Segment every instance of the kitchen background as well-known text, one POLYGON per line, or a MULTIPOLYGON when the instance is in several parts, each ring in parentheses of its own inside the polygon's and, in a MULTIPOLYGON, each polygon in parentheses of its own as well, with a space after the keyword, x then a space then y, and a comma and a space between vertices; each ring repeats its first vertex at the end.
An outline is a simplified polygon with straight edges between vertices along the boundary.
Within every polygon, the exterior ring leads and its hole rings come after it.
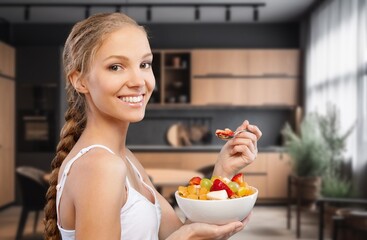
MULTIPOLYGON (((180 122, 186 125, 205 125, 212 134, 218 128, 230 127, 234 128, 245 119, 257 124, 267 134, 259 143, 261 148, 276 147, 282 144, 280 130, 287 121, 294 126, 296 106, 302 105, 301 87, 302 83, 301 70, 299 65, 302 60, 301 48, 302 43, 301 36, 302 30, 300 22, 294 21, 256 23, 238 22, 230 23, 223 20, 215 22, 191 23, 182 21, 177 24, 171 24, 160 21, 154 22, 154 11, 152 23, 143 22, 150 36, 151 47, 155 51, 154 70, 159 90, 153 94, 152 103, 148 108, 145 120, 130 127, 127 144, 144 149, 144 145, 170 146, 165 135, 171 125, 180 122), (269 101, 264 104, 261 100, 254 104, 243 101, 235 102, 230 99, 220 99, 220 92, 216 92, 218 101, 204 100, 199 99, 195 102, 193 77, 193 52, 198 49, 219 49, 223 50, 240 49, 289 49, 297 52, 296 65, 297 76, 290 76, 297 84, 297 88, 280 90, 285 91, 294 91, 292 102, 279 104, 269 101), (165 61, 176 56, 184 59, 187 68, 183 70, 168 69, 170 62, 160 64, 161 58, 165 57, 165 61), (167 81, 178 81, 185 84, 174 89, 167 81), (161 100, 163 92, 167 96, 161 100), (165 79, 165 86, 160 86, 165 79), (136 134, 144 131, 144 135, 136 134)), ((65 99, 63 90, 64 82, 62 75, 61 60, 62 47, 72 23, 43 20, 37 20, 37 9, 31 10, 30 19, 26 21, 21 20, 12 24, 2 23, 2 40, 12 44, 16 49, 16 100, 17 130, 16 147, 17 151, 16 166, 28 164, 45 169, 49 169, 49 162, 53 155, 63 118, 65 107, 65 99), (27 140, 27 127, 30 121, 37 121, 43 133, 38 140, 27 140), (33 116, 42 117, 35 120, 33 116)), ((204 151, 206 146, 217 146, 223 143, 212 137, 204 141, 198 141, 195 145, 200 145, 204 151)), ((221 70, 215 72, 219 65, 208 70, 218 81, 208 81, 208 92, 214 90, 209 85, 220 81, 221 70)), ((228 65, 238 65, 235 58, 228 65)), ((312 1, 303 4, 312 8, 312 1)), ((309 8, 301 6, 306 14, 309 8)), ((8 10, 4 9, 2 13, 6 16, 8 10)), ((240 95, 246 95, 246 88, 240 95)), ((207 90, 201 89, 204 96, 207 90)), ((285 74, 277 71, 274 74, 285 74)), ((281 77, 287 81, 289 77, 281 77)))
MULTIPOLYGON (((274 204, 285 205, 287 198, 287 179, 291 172, 289 156, 284 153, 281 131, 287 122, 297 131, 307 108, 306 90, 308 74, 306 64, 309 60, 306 54, 310 48, 311 16, 333 1, 323 0, 209 1, 149 1, 132 0, 107 2, 113 4, 143 4, 143 7, 123 7, 117 8, 133 17, 147 29, 154 55, 153 70, 158 83, 147 109, 145 118, 142 122, 131 124, 126 142, 145 167, 162 168, 176 168, 194 170, 212 164, 223 143, 214 136, 214 131, 219 128, 235 128, 245 119, 259 126, 263 133, 259 146, 258 164, 245 170, 248 181, 261 189, 259 199, 274 204), (184 2, 193 5, 177 7, 154 7, 155 3, 179 4, 184 2), (250 6, 236 6, 236 4, 250 4, 250 6), (208 6, 213 3, 219 6, 208 6)), ((75 1, 64 0, 60 6, 48 7, 30 5, 60 3, 56 0, 20 1, 0 1, 0 40, 14 50, 15 66, 10 73, 0 72, 0 77, 15 82, 14 129, 15 133, 14 144, 11 148, 15 155, 7 165, 3 164, 0 184, 7 182, 2 188, 2 194, 10 197, 0 203, 1 210, 20 202, 19 189, 14 196, 12 189, 16 189, 14 171, 16 167, 26 165, 49 171, 62 125, 66 105, 61 57, 63 44, 73 24, 87 15, 102 11, 116 11, 116 6, 92 6, 88 8, 86 4, 106 4, 98 0, 80 0, 81 6, 74 8, 62 6, 75 1)), ((357 163, 355 185, 363 181, 363 164, 357 163)), ((3 132, 9 128, 5 121, 0 123, 3 132)), ((366 196, 367 192, 360 186, 359 196, 366 196)), ((1 99, 2 107, 8 106, 8 99, 1 99)), ((13 142, 1 139, 0 146, 13 142)), ((1 58, 5 61, 11 58, 1 58)))

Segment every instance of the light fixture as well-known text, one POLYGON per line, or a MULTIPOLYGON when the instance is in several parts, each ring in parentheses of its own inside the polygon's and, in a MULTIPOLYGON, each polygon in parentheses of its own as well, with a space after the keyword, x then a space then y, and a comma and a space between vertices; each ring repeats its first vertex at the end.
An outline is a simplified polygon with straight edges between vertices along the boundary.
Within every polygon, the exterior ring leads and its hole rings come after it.
POLYGON ((117 5, 116 4, 115 11, 116 12, 118 12, 116 13, 121 12, 121 6, 117 5))
POLYGON ((259 19, 259 13, 258 6, 254 6, 253 9, 253 21, 257 22, 259 19))
POLYGON ((198 5, 196 5, 195 8, 195 20, 200 20, 200 10, 198 5))
POLYGON ((80 9, 84 9, 86 18, 90 16, 90 9, 93 7, 106 7, 115 8, 115 12, 121 12, 122 8, 126 8, 127 11, 129 7, 146 8, 146 19, 148 22, 152 21, 152 8, 155 7, 174 7, 172 8, 185 7, 183 8, 189 7, 194 8, 194 18, 196 22, 202 18, 201 11, 203 7, 220 7, 225 9, 225 21, 230 22, 232 17, 231 12, 232 8, 242 7, 249 8, 253 8, 253 21, 259 21, 259 14, 260 8, 265 7, 267 3, 261 2, 247 2, 243 3, 222 1, 222 3, 214 2, 202 2, 190 3, 182 2, 178 3, 168 2, 159 3, 143 2, 130 2, 127 0, 125 3, 92 3, 88 4, 84 3, 28 3, 0 3, 0 8, 7 7, 19 7, 24 9, 24 18, 26 21, 30 19, 30 8, 34 7, 38 8, 59 7, 71 7, 80 9))
POLYGON ((225 19, 228 23, 231 19, 231 15, 230 6, 228 5, 226 5, 225 18, 225 19))
POLYGON ((148 5, 147 7, 146 14, 146 18, 148 22, 150 22, 152 18, 152 16, 151 5, 148 5))
POLYGON ((90 15, 90 6, 88 6, 90 5, 86 6, 85 11, 85 18, 88 18, 90 15))
POLYGON ((28 5, 26 5, 24 11, 24 20, 27 21, 29 20, 30 16, 30 6, 28 5))

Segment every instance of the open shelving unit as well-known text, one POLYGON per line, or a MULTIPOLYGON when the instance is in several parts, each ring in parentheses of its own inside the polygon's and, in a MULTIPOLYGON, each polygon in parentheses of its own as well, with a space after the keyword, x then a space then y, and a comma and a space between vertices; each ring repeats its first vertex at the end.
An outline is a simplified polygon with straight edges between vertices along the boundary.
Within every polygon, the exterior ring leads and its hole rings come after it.
POLYGON ((191 55, 190 51, 182 50, 155 50, 153 54, 154 54, 153 67, 153 71, 155 75, 156 81, 156 87, 153 93, 153 99, 150 103, 163 104, 189 104, 191 97, 191 55))

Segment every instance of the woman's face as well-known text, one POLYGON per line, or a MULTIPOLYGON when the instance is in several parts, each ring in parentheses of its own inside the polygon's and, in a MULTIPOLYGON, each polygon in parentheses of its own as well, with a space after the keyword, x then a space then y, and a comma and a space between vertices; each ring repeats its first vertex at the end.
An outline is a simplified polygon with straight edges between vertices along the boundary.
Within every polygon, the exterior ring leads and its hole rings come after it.
POLYGON ((108 35, 100 48, 97 52, 91 66, 86 83, 88 90, 86 97, 92 113, 96 110, 98 114, 92 116, 103 116, 127 122, 136 122, 142 120, 144 116, 146 106, 154 88, 155 84, 155 80, 151 66, 152 60, 152 55, 149 43, 145 32, 137 27, 128 25, 108 35))

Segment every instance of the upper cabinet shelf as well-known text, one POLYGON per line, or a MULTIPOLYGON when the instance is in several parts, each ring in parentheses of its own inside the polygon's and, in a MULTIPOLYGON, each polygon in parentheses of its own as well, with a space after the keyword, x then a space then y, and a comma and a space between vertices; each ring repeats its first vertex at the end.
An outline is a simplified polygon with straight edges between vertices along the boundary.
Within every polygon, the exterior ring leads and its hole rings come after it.
POLYGON ((212 50, 201 49, 192 51, 192 73, 193 77, 227 77, 243 77, 247 78, 252 77, 299 77, 299 51, 292 49, 279 50, 277 49, 253 49, 255 50, 241 49, 219 50, 214 49, 212 50))
POLYGON ((285 49, 279 50, 269 49, 267 50, 247 50, 248 54, 248 74, 252 76, 277 77, 299 77, 299 50, 293 50, 285 49))
POLYGON ((157 86, 153 95, 154 103, 167 104, 218 105, 261 106, 265 105, 284 106, 294 106, 298 105, 298 94, 300 69, 299 64, 300 55, 299 50, 295 49, 195 49, 191 50, 159 50, 155 51, 155 65, 153 66, 157 82, 157 86))
POLYGON ((192 50, 192 73, 193 77, 200 76, 211 76, 215 75, 222 76, 231 76, 244 75, 248 74, 248 54, 246 50, 236 49, 229 50, 192 50))

